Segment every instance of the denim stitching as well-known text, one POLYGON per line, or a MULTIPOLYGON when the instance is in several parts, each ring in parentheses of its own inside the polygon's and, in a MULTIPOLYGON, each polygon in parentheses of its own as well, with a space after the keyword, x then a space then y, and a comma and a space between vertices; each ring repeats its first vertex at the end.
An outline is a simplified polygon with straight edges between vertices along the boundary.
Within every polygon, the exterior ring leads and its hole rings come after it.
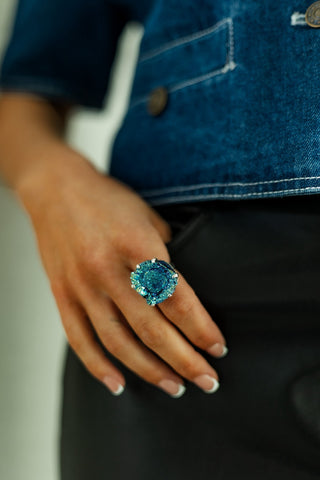
POLYGON ((169 187, 161 189, 142 190, 141 193, 147 193, 151 195, 174 192, 192 190, 196 190, 202 188, 224 187, 227 186, 252 186, 266 184, 266 185, 276 183, 304 180, 311 180, 320 179, 320 176, 311 176, 307 177, 296 177, 274 180, 255 182, 239 182, 217 183, 212 183, 192 185, 188 186, 176 187, 169 187))
POLYGON ((305 19, 305 13, 295 12, 293 12, 291 16, 291 25, 295 26, 296 25, 307 25, 307 23, 305 19))
MULTIPOLYGON (((227 58, 224 67, 217 69, 197 77, 192 78, 172 85, 171 87, 167 87, 169 93, 171 93, 180 90, 189 86, 194 85, 218 75, 227 73, 229 70, 233 70, 237 65, 234 61, 234 38, 233 21, 231 17, 227 17, 221 21, 219 27, 225 24, 229 25, 228 26, 228 37, 227 58)), ((137 98, 130 103, 128 110, 142 103, 147 102, 149 97, 148 95, 144 95, 137 98)), ((219 24, 215 24, 216 27, 219 24)))
POLYGON ((166 43, 161 46, 154 49, 149 50, 142 54, 138 62, 139 63, 146 61, 164 52, 187 43, 190 43, 206 36, 208 36, 213 33, 226 23, 230 21, 231 17, 227 17, 216 23, 212 26, 208 28, 180 38, 176 40, 166 43))
POLYGON ((228 17, 229 36, 229 57, 228 64, 233 64, 236 66, 234 63, 234 32, 233 21, 231 17, 228 17))
POLYGON ((186 201, 198 199, 223 198, 239 198, 256 197, 260 197, 267 196, 271 194, 302 192, 316 190, 320 192, 320 186, 316 187, 308 187, 292 189, 276 190, 272 190, 265 192, 255 192, 240 194, 213 194, 191 195, 181 195, 177 196, 165 197, 159 201, 159 199, 153 199, 153 201, 156 201, 158 205, 162 203, 169 203, 176 200, 182 200, 186 201))
POLYGON ((188 81, 186 81, 176 84, 169 89, 168 88, 169 92, 174 92, 181 89, 201 82, 220 74, 225 74, 228 70, 233 70, 236 66, 234 62, 229 62, 222 68, 194 78, 188 81))
POLYGON ((194 78, 189 80, 184 81, 174 85, 170 89, 169 87, 169 92, 173 92, 194 84, 199 83, 220 74, 223 74, 230 70, 233 70, 236 66, 234 59, 234 36, 233 23, 231 17, 226 18, 226 23, 228 23, 228 36, 227 59, 226 64, 222 68, 214 70, 205 74, 194 78))

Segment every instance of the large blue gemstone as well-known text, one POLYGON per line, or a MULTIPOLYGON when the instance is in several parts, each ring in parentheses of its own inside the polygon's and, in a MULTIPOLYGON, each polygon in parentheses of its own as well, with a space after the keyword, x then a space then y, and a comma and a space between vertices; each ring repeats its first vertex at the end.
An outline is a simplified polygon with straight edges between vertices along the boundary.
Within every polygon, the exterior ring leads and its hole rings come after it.
POLYGON ((133 288, 141 295, 145 297, 148 304, 150 305, 154 305, 163 301, 167 298, 172 295, 176 287, 178 279, 177 274, 173 267, 165 261, 156 259, 154 262, 148 260, 139 264, 134 272, 131 272, 130 278, 133 288))

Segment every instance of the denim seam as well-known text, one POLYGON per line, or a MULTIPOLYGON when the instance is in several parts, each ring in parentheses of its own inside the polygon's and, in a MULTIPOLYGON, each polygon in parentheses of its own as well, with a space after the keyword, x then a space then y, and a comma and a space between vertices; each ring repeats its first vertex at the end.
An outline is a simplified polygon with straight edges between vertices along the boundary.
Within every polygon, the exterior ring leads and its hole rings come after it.
POLYGON ((197 84, 202 82, 213 77, 221 74, 225 74, 227 71, 232 70, 237 66, 233 63, 229 62, 223 67, 219 69, 200 76, 187 81, 182 82, 174 85, 170 88, 167 90, 170 92, 174 92, 180 90, 189 86, 197 84))
POLYGON ((226 198, 240 198, 259 197, 272 196, 269 194, 294 193, 299 193, 310 191, 318 191, 320 194, 320 185, 317 187, 303 187, 290 189, 276 190, 271 190, 263 192, 254 192, 238 194, 226 194, 222 193, 204 194, 186 195, 182 195, 167 197, 149 199, 144 196, 147 200, 151 202, 155 202, 159 205, 162 203, 169 203, 176 200, 181 200, 185 201, 205 199, 226 198))
MULTIPOLYGON (((229 70, 233 70, 237 66, 234 60, 234 36, 233 21, 231 17, 227 17, 221 21, 221 25, 227 24, 228 28, 228 36, 227 53, 226 62, 224 66, 218 69, 215 69, 205 74, 183 81, 179 82, 167 87, 168 93, 171 93, 185 88, 189 86, 197 84, 218 75, 227 73, 229 70)), ((128 110, 140 104, 148 101, 149 97, 148 95, 144 95, 136 98, 136 100, 132 100, 128 108, 128 110)))
POLYGON ((307 176, 305 177, 296 177, 281 179, 265 181, 253 182, 238 182, 216 183, 211 183, 201 184, 179 187, 171 187, 160 189, 141 190, 141 193, 147 193, 153 195, 174 192, 191 190, 195 190, 203 188, 225 187, 232 186, 239 186, 241 187, 246 186, 265 185, 284 182, 304 180, 311 180, 320 179, 320 176, 307 176))
POLYGON ((236 65, 234 61, 234 48, 235 44, 234 33, 234 28, 233 21, 232 17, 228 17, 228 21, 229 35, 228 42, 229 40, 229 50, 227 54, 228 54, 228 64, 234 64, 235 67, 236 65))
POLYGON ((143 53, 137 63, 141 63, 151 59, 160 54, 173 49, 179 46, 189 43, 194 42, 197 40, 210 35, 220 29, 225 23, 229 23, 232 17, 226 17, 208 28, 195 32, 192 34, 182 37, 181 37, 176 40, 166 43, 161 46, 147 51, 143 53))

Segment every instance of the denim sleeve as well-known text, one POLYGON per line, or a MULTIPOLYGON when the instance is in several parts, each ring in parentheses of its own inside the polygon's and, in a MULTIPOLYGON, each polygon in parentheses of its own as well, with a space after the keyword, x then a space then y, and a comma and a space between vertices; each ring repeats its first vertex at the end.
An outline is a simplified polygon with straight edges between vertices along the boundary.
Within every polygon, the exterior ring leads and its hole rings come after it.
POLYGON ((52 99, 66 100, 71 103, 101 109, 109 83, 110 72, 120 34, 127 21, 130 20, 128 12, 122 7, 110 4, 105 0, 19 0, 11 35, 1 66, 0 77, 0 91, 18 91, 32 93, 52 99))

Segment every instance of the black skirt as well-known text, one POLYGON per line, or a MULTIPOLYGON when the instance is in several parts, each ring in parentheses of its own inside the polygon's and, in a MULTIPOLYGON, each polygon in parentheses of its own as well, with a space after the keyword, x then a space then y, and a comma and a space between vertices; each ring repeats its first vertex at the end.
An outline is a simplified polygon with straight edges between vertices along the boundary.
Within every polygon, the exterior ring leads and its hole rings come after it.
POLYGON ((61 480, 201 480, 211 478, 217 480, 315 480, 320 478, 320 195, 306 195, 278 198, 231 201, 214 201, 153 207, 171 224, 174 235, 168 246, 173 264, 186 278, 225 336, 229 352, 225 357, 218 359, 195 347, 217 371, 220 379, 220 388, 213 394, 205 393, 191 382, 184 379, 187 390, 181 398, 174 398, 140 378, 105 350, 105 354, 124 374, 126 381, 125 391, 119 396, 112 395, 105 386, 93 378, 67 344, 63 376, 60 434, 60 466, 61 480))

